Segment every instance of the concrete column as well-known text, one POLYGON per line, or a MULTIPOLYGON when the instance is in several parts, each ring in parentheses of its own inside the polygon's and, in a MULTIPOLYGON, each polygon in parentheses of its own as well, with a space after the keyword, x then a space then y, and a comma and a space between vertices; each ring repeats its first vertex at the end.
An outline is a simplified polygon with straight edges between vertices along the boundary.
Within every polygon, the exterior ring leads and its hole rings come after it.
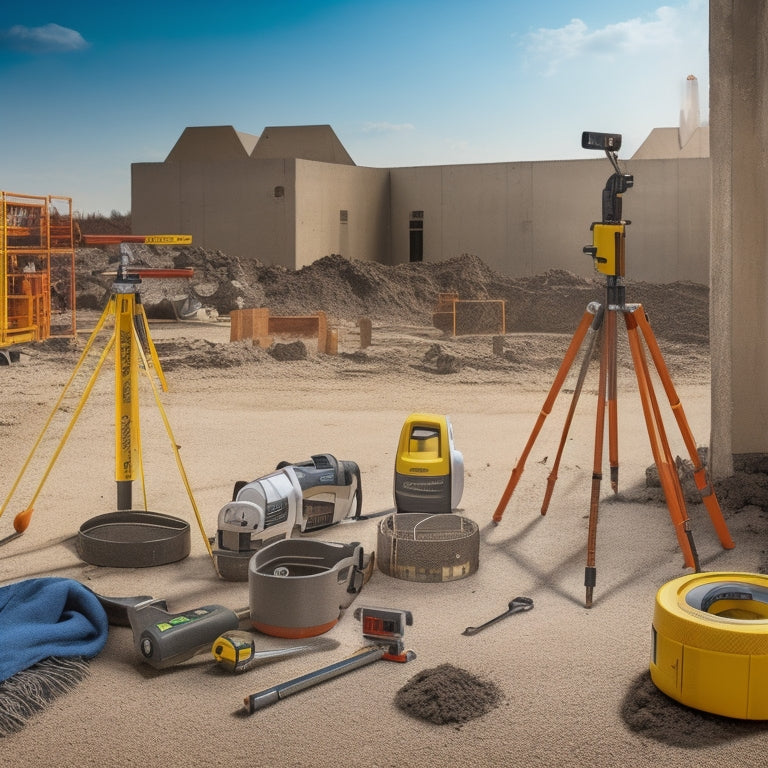
POLYGON ((736 469, 762 469, 768 452, 768 227, 768 4, 755 0, 710 0, 710 144, 712 180, 710 283, 711 291, 710 329, 712 362, 712 431, 710 441, 712 475, 715 479, 728 476, 736 469))
POLYGON ((371 345, 372 339, 372 323, 371 318, 363 317, 359 319, 358 324, 360 331, 360 348, 365 349, 371 345))

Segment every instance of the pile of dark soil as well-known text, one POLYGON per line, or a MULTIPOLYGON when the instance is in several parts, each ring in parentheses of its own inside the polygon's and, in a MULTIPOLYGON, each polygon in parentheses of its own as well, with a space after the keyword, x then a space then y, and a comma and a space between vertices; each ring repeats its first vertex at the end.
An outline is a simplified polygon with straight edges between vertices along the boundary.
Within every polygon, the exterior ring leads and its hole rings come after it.
MULTIPOLYGON (((539 276, 511 277, 493 271, 477 256, 467 255, 434 263, 410 263, 391 266, 330 255, 298 270, 266 265, 199 248, 174 248, 132 245, 132 265, 154 267, 194 267, 196 276, 189 281, 144 280, 142 294, 148 314, 170 297, 187 295, 224 316, 239 308, 267 307, 274 315, 301 315, 324 311, 332 322, 355 321, 362 316, 386 324, 431 325, 439 293, 456 293, 464 300, 505 300, 507 332, 572 333, 589 302, 605 302, 605 281, 600 275, 588 279, 562 270, 550 270, 539 276)), ((708 343, 709 287, 693 283, 658 284, 627 283, 627 301, 643 304, 658 337, 681 343, 708 343)), ((91 248, 78 250, 76 258, 78 308, 93 309, 102 308, 113 278, 103 273, 116 270, 117 250, 91 248)))
POLYGON ((479 678, 467 671, 449 664, 442 664, 436 667, 421 671, 409 680, 396 694, 395 703, 397 707, 412 716, 437 724, 460 724, 485 714, 499 705, 502 699, 501 690, 493 683, 479 678))
POLYGON ((688 707, 671 699, 655 687, 648 672, 644 672, 633 683, 626 695, 621 710, 622 718, 631 731, 672 746, 702 750, 756 735, 764 735, 768 730, 766 722, 734 719, 715 715, 688 707))

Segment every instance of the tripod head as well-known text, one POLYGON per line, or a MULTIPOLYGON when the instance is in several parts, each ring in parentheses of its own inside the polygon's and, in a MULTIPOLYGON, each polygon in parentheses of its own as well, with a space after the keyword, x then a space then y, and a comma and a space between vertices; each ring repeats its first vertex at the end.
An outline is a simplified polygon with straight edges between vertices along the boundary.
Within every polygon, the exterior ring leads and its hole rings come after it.
POLYGON ((622 135, 591 132, 582 132, 582 148, 598 150, 603 150, 613 166, 614 172, 608 179, 602 193, 602 221, 593 223, 591 227, 593 234, 593 245, 584 247, 584 252, 592 256, 596 270, 609 276, 620 277, 624 275, 624 250, 625 226, 631 222, 622 219, 622 194, 634 185, 634 176, 622 172, 618 160, 617 153, 621 146, 622 135))
POLYGON ((634 179, 632 175, 623 173, 618 163, 617 151, 621 148, 622 136, 618 134, 610 134, 590 132, 582 132, 582 148, 603 150, 613 166, 615 172, 608 179, 602 194, 602 223, 621 223, 622 206, 621 201, 621 195, 634 185, 634 179))
POLYGON ((129 261, 131 250, 128 243, 124 242, 120 244, 120 260, 116 278, 112 286, 113 293, 134 293, 138 294, 138 284, 141 283, 140 275, 129 272, 129 261))

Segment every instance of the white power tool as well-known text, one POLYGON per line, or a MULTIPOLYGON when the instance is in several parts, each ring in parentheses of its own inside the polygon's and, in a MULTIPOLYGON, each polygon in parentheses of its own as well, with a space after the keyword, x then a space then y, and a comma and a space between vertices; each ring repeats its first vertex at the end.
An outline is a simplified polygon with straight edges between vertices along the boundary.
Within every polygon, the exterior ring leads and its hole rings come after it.
POLYGON ((351 517, 361 517, 362 492, 359 466, 355 462, 338 460, 330 454, 320 454, 300 463, 281 462, 275 472, 249 482, 240 482, 235 485, 233 499, 219 511, 216 547, 213 552, 218 574, 226 580, 248 581, 248 562, 253 554, 263 546, 292 536, 296 528, 301 532, 318 530, 351 517))

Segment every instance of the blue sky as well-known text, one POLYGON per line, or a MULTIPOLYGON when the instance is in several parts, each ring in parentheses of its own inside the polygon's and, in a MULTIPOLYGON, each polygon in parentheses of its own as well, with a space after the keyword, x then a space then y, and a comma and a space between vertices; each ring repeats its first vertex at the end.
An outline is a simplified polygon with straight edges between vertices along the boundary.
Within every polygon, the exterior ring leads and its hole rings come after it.
POLYGON ((201 2, 197 0, 114 3, 41 1, 5 5, 0 17, 0 190, 70 196, 75 210, 86 213, 130 210, 130 163, 163 161, 186 126, 227 125, 257 135, 268 125, 330 124, 358 166, 387 167, 581 158, 593 154, 579 147, 582 130, 622 133, 624 141, 620 156, 628 159, 654 127, 678 126, 686 76, 698 77, 702 124, 708 121, 708 2, 704 0, 625 0, 568 2, 564 0, 368 0, 201 2))

